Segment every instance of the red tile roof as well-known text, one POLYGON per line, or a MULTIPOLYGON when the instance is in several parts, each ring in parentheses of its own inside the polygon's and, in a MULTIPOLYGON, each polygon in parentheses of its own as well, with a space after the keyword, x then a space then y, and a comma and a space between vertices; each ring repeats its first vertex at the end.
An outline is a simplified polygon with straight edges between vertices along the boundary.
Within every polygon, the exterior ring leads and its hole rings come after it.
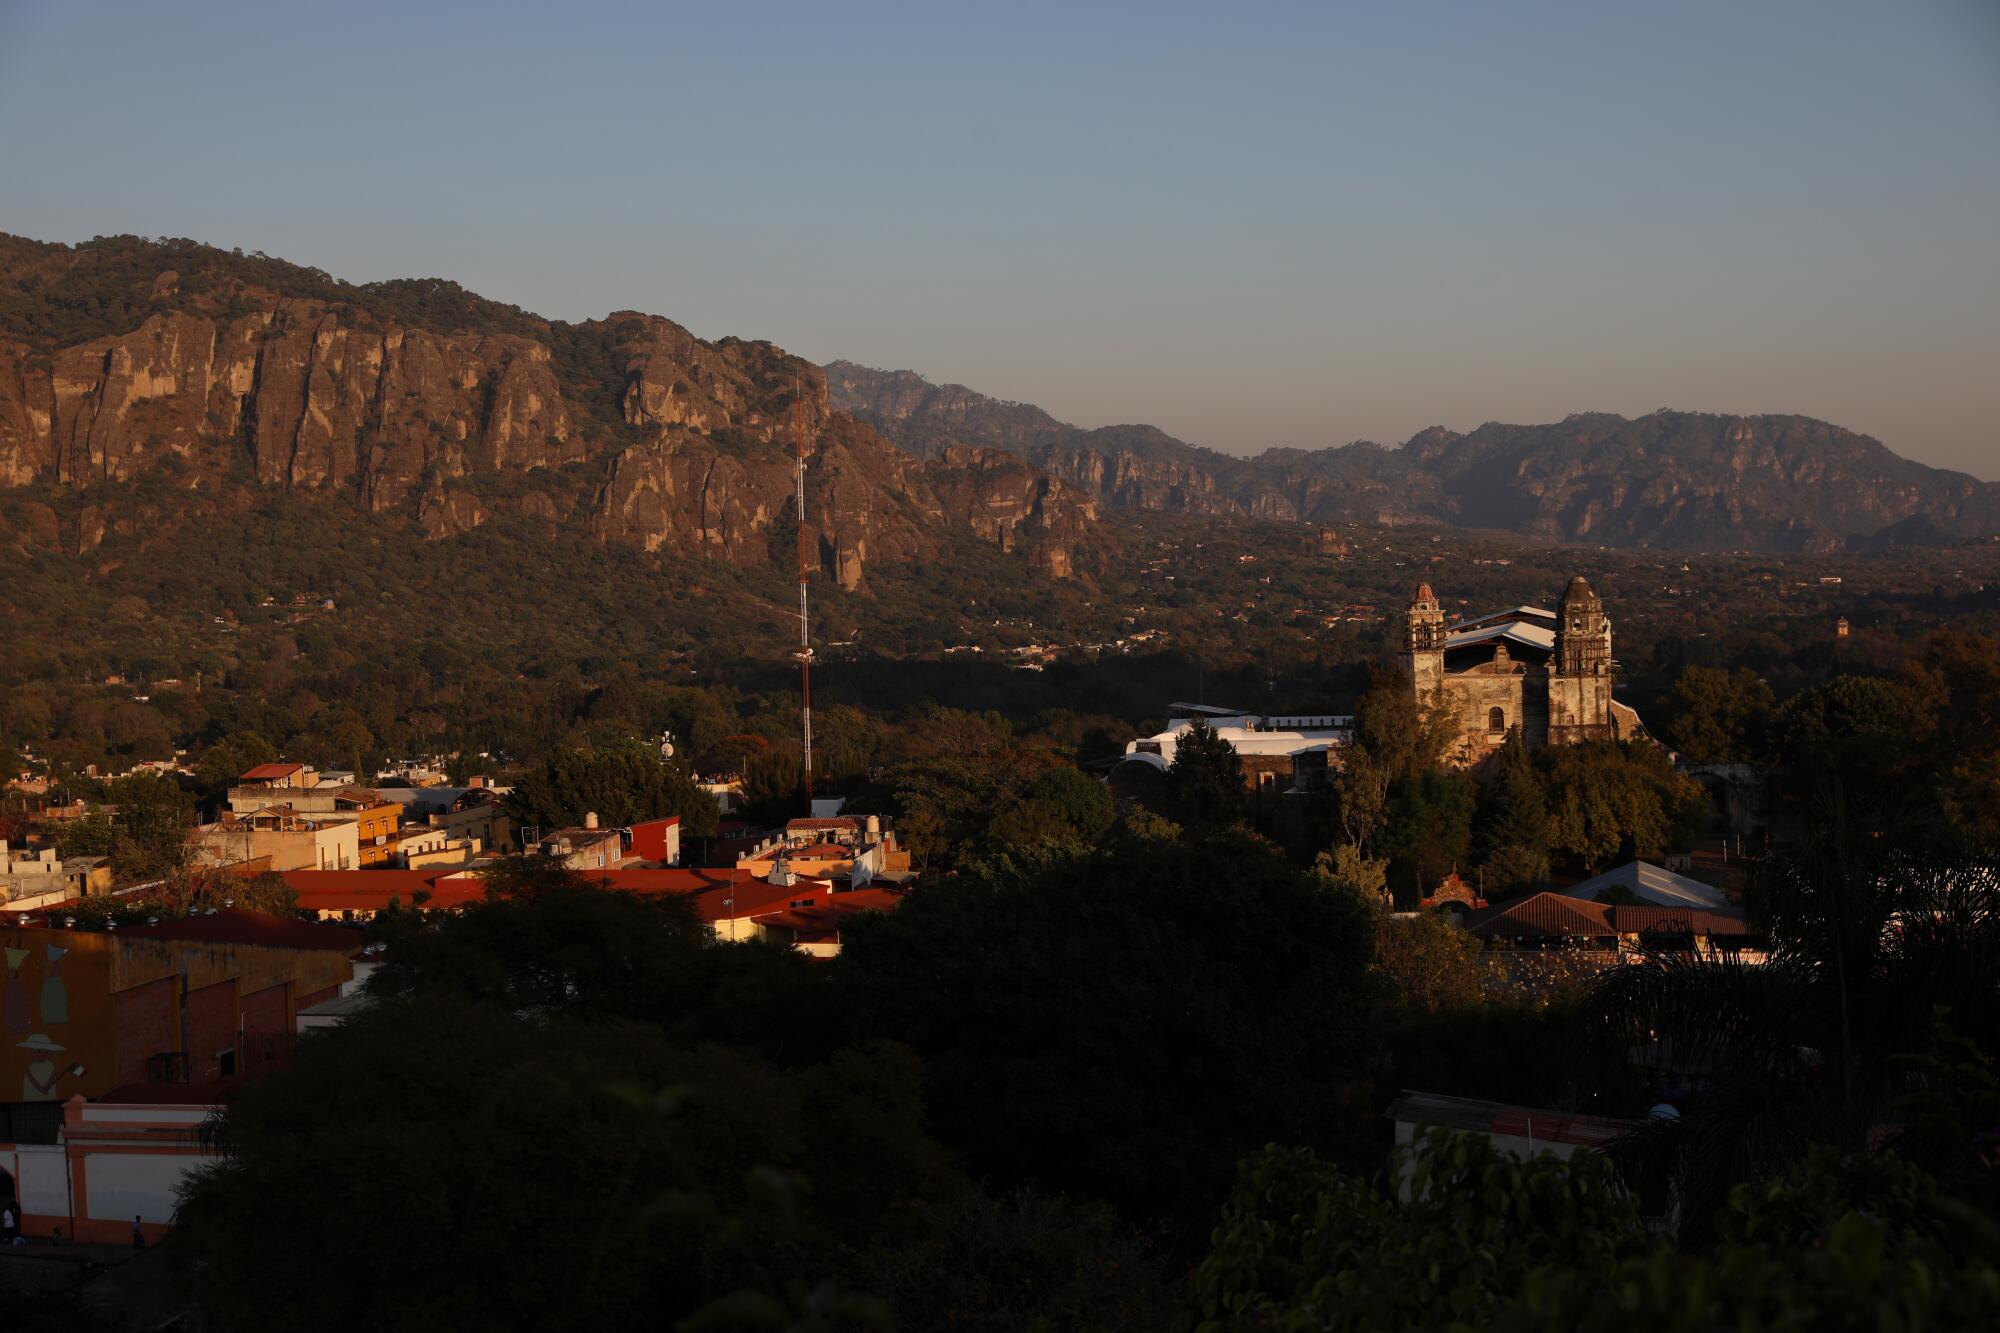
POLYGON ((1517 900, 1495 904, 1466 916, 1464 928, 1475 935, 1520 938, 1555 936, 1603 937, 1649 933, 1692 933, 1713 936, 1742 936, 1751 933, 1741 911, 1730 909, 1698 909, 1685 907, 1609 905, 1546 891, 1517 900))
POLYGON ((860 831, 861 822, 852 817, 841 816, 824 818, 796 818, 787 821, 786 828, 807 831, 860 831))
POLYGON ((1607 937, 1617 934, 1602 905, 1545 891, 1520 899, 1499 903, 1471 913, 1463 923, 1466 931, 1481 936, 1524 937, 1562 936, 1607 937))
POLYGON ((256 765, 239 776, 239 781, 256 781, 282 778, 303 771, 304 764, 275 762, 256 765))
POLYGON ((1735 909, 1704 909, 1650 905, 1615 905, 1606 910, 1612 924, 1621 934, 1656 933, 1691 933, 1728 936, 1746 935, 1752 932, 1742 911, 1735 909))
POLYGON ((418 894, 428 895, 425 908, 455 908, 486 899, 484 881, 450 867, 427 870, 373 869, 292 871, 283 873, 284 882, 297 894, 300 909, 312 911, 381 911, 394 902, 404 907, 415 906, 418 894))
POLYGON ((120 932, 122 936, 314 950, 358 951, 363 942, 359 932, 349 927, 285 917, 238 908, 223 908, 211 914, 165 918, 154 924, 127 926, 120 932))

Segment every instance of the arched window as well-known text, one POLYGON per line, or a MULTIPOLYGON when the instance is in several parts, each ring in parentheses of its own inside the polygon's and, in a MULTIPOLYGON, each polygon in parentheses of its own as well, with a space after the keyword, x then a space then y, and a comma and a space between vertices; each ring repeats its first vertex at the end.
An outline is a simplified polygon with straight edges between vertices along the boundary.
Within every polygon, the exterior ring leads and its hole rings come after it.
POLYGON ((1500 707, 1494 707, 1489 711, 1487 725, 1489 734, 1497 736, 1504 735, 1506 728, 1505 711, 1500 707))

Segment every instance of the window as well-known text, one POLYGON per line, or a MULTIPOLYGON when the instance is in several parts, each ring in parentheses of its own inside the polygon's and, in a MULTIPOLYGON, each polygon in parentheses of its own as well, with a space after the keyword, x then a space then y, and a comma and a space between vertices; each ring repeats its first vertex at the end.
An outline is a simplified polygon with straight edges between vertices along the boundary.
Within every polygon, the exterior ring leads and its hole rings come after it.
POLYGON ((1494 707, 1489 712, 1487 722, 1487 728, 1490 735, 1504 735, 1506 728, 1505 711, 1499 707, 1494 707))

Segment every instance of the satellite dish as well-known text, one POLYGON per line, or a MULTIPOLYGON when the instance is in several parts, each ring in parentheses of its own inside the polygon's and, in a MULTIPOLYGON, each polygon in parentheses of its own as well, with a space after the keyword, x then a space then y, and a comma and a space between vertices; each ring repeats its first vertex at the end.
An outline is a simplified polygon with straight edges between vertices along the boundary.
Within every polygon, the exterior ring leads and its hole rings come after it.
POLYGON ((668 731, 662 733, 659 746, 660 752, 665 759, 673 757, 675 750, 672 733, 668 731))

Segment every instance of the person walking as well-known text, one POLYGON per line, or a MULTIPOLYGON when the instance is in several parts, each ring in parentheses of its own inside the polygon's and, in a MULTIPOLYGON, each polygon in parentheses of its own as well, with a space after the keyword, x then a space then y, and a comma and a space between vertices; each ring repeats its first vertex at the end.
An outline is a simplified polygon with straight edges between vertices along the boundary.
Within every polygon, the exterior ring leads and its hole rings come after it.
POLYGON ((19 1221, 15 1204, 11 1201, 0 1208, 0 1239, 11 1245, 19 1234, 19 1221))
POLYGON ((132 1249, 137 1250, 142 1250, 146 1248, 146 1241, 140 1216, 135 1215, 132 1233, 132 1249))

